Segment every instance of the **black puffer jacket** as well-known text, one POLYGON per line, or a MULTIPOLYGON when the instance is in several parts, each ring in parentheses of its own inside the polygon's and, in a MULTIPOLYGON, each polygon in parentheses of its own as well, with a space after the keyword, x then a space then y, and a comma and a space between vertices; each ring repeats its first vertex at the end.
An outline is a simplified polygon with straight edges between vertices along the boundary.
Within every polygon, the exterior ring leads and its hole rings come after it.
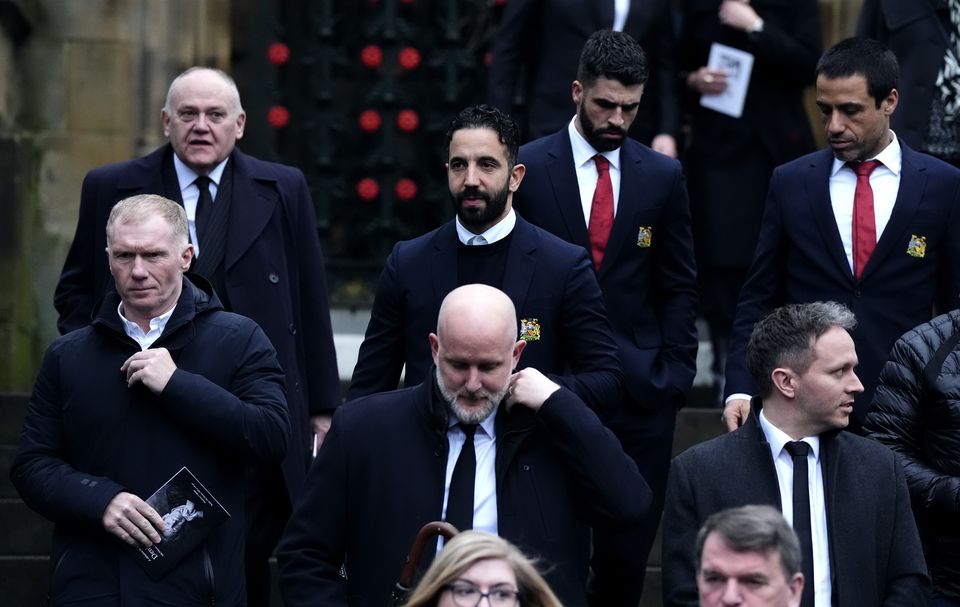
POLYGON ((872 409, 865 420, 864 429, 869 436, 888 446, 901 456, 924 546, 924 550, 935 591, 956 600, 960 599, 960 332, 960 311, 956 310, 916 327, 898 340, 881 374, 872 409))

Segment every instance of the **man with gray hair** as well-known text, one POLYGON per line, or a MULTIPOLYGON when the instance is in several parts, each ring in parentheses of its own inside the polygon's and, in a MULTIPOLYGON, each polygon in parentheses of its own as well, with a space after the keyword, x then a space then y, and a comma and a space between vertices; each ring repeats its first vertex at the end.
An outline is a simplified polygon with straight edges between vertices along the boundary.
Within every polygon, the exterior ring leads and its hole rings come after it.
POLYGON ((94 304, 113 284, 102 254, 107 216, 117 200, 140 193, 161 194, 185 207, 194 257, 190 270, 210 281, 225 309, 251 318, 260 325, 276 349, 285 374, 291 429, 291 445, 283 465, 249 467, 248 594, 251 607, 266 607, 270 596, 268 560, 303 484, 312 447, 324 436, 333 411, 340 403, 339 379, 328 304, 324 266, 312 200, 303 174, 294 168, 253 158, 236 148, 244 133, 246 115, 235 83, 224 71, 196 66, 178 75, 170 85, 160 119, 168 143, 142 158, 92 169, 82 182, 78 226, 53 299, 59 314, 58 328, 63 333, 88 325, 94 304))
POLYGON ((274 348, 262 330, 251 319, 224 311, 208 283, 183 277, 193 260, 186 214, 176 202, 148 193, 125 199, 115 205, 106 221, 106 254, 115 286, 104 298, 92 323, 57 339, 46 352, 30 401, 10 475, 24 502, 54 523, 49 602, 54 605, 244 605, 245 472, 253 464, 280 464, 290 439, 282 372, 274 348), (185 466, 231 514, 158 581, 143 571, 135 546, 172 559, 163 535, 169 524, 146 500, 185 466))
POLYGON ((750 505, 723 510, 710 516, 697 534, 697 582, 701 607, 724 607, 732 605, 748 605, 752 607, 799 607, 804 582, 802 572, 802 559, 799 541, 796 534, 776 508, 764 505, 750 505))
POLYGON ((746 423, 736 431, 695 446, 675 459, 669 479, 663 531, 664 602, 666 606, 697 605, 697 566, 693 557, 697 531, 708 517, 722 509, 749 504, 765 504, 779 508, 798 534, 803 558, 802 607, 911 606, 924 604, 929 583, 903 472, 895 456, 878 443, 841 430, 848 424, 855 396, 864 389, 854 370, 858 361, 850 333, 856 323, 851 311, 835 302, 817 302, 779 307, 755 325, 747 350, 747 362, 759 388, 746 423))

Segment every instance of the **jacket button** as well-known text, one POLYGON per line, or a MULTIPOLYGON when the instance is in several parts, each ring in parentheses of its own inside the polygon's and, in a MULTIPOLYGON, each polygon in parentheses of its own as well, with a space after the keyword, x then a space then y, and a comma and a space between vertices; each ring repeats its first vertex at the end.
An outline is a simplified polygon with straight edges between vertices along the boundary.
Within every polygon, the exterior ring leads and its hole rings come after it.
POLYGON ((297 331, 297 330, 294 324, 290 324, 288 327, 288 329, 291 335, 296 335, 297 331))
POLYGON ((272 284, 276 284, 278 283, 280 279, 278 274, 274 273, 270 273, 268 277, 268 279, 272 284))
POLYGON ((856 289, 854 292, 854 296, 859 299, 862 295, 862 291, 860 289, 856 289))

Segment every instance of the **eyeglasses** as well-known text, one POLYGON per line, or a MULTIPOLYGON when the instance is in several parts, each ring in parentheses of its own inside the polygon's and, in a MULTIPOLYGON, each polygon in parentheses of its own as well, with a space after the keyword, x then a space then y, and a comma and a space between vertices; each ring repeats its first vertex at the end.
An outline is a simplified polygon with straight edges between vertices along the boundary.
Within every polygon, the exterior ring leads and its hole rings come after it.
POLYGON ((511 588, 503 587, 495 587, 485 593, 472 584, 465 582, 453 582, 445 587, 450 593, 454 603, 459 607, 478 607, 483 598, 487 599, 490 607, 514 607, 519 605, 519 593, 511 588))

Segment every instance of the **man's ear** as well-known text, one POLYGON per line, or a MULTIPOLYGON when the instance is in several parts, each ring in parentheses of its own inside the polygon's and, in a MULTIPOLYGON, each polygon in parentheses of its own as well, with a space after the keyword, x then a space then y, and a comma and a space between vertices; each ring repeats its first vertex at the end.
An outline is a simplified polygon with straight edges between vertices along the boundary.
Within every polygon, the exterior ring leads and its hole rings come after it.
POLYGON ((798 377, 790 368, 778 367, 771 374, 771 379, 775 388, 780 394, 789 399, 795 398, 798 385, 798 377))
POLYGON ((527 342, 522 340, 518 340, 514 346, 512 355, 513 363, 512 369, 516 369, 520 359, 521 355, 527 344, 527 342))
POLYGON ((521 164, 517 164, 512 168, 508 187, 510 192, 516 192, 525 174, 525 165, 521 164))
POLYGON ((430 344, 432 358, 435 365, 438 364, 439 341, 438 336, 434 333, 430 333, 428 336, 428 340, 430 344))

